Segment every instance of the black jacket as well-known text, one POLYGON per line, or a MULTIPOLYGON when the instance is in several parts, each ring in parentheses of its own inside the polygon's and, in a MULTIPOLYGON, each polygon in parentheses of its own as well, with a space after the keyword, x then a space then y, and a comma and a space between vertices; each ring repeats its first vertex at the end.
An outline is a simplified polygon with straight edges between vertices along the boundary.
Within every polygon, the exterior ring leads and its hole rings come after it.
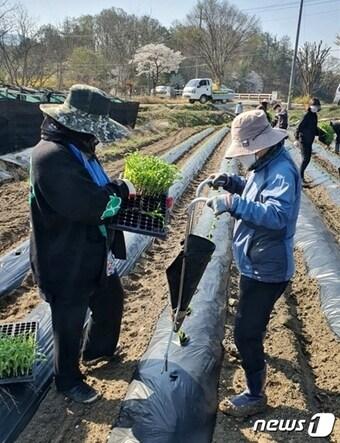
POLYGON ((272 125, 273 127, 277 127, 281 129, 287 129, 288 127, 288 114, 286 110, 282 110, 282 111, 276 114, 273 120, 272 125))
POLYGON ((316 135, 317 137, 320 133, 318 126, 318 120, 317 113, 311 112, 309 108, 308 111, 305 113, 296 130, 295 135, 296 140, 298 140, 302 143, 308 144, 312 144, 316 135))
MULTIPOLYGON (((30 204, 31 224, 30 257, 33 275, 45 298, 49 301, 53 295, 58 295, 64 288, 77 290, 94 288, 104 281, 107 253, 110 248, 117 258, 126 259, 126 251, 123 233, 107 227, 108 235, 106 239, 101 233, 98 226, 102 223, 100 218, 109 200, 109 196, 115 193, 123 198, 127 198, 128 192, 126 185, 120 180, 116 180, 102 188, 95 183, 85 168, 81 165, 68 148, 69 138, 59 130, 43 131, 43 140, 33 150, 31 164, 31 185, 30 204)), ((77 147, 82 145, 78 142, 77 147)))
POLYGON ((336 143, 340 143, 340 121, 333 121, 332 123, 332 127, 336 135, 336 143))

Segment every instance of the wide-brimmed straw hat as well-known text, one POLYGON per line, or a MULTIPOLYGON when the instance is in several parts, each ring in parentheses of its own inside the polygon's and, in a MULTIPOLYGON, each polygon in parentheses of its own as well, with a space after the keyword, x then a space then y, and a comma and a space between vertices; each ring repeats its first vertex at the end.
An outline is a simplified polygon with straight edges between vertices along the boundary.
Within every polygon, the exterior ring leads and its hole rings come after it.
POLYGON ((128 129, 114 120, 110 118, 111 101, 109 96, 103 91, 97 88, 86 85, 75 85, 70 88, 69 93, 63 104, 40 104, 41 111, 55 120, 62 125, 74 131, 94 135, 100 142, 105 143, 129 135, 128 129))
POLYGON ((273 128, 269 122, 264 112, 260 110, 253 110, 241 114, 234 119, 231 128, 231 143, 226 152, 226 157, 231 158, 256 153, 264 149, 275 145, 287 137, 287 133, 285 130, 273 128))

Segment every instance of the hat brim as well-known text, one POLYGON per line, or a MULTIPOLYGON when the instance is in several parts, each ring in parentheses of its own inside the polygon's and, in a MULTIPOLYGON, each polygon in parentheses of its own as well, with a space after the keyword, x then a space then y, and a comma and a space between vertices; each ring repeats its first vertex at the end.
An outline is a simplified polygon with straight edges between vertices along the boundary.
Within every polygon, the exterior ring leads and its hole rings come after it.
POLYGON ((97 115, 85 113, 64 103, 60 105, 50 104, 41 104, 40 108, 42 112, 57 121, 57 122, 71 130, 79 132, 93 135, 102 143, 108 143, 120 138, 128 136, 130 133, 128 129, 124 126, 107 116, 97 115))
POLYGON ((244 141, 234 139, 229 146, 225 154, 225 158, 232 158, 252 154, 256 153, 266 148, 268 148, 277 144, 284 139, 288 137, 287 131, 282 129, 277 129, 271 127, 253 140, 252 139, 248 140, 248 145, 245 144, 244 141))

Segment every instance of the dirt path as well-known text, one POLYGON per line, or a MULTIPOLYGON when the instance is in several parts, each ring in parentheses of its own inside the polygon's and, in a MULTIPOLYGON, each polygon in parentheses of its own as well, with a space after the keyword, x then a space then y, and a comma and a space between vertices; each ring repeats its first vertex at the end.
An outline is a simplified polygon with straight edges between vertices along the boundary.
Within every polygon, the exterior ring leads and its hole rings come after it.
MULTIPOLYGON (((340 379, 340 343, 328 327, 326 320, 320 309, 319 298, 319 290, 316 282, 308 277, 301 251, 296 251, 297 272, 291 286, 277 303, 270 324, 265 345, 267 355, 268 371, 267 393, 269 401, 269 410, 253 418, 237 419, 218 413, 213 443, 268 442, 282 442, 303 443, 317 441, 340 442, 340 397, 339 393, 340 379), (290 420, 297 419, 306 420, 307 425, 313 414, 319 412, 332 412, 338 417, 331 439, 317 439, 309 437, 306 430, 299 432, 254 432, 253 427, 255 419, 285 419, 290 420)), ((238 286, 238 272, 233 267, 229 296, 234 301, 230 303, 226 329, 225 347, 226 351, 221 374, 219 393, 220 400, 227 395, 233 395, 243 389, 243 378, 239 362, 235 356, 232 335, 238 286)))
POLYGON ((103 397, 98 404, 92 407, 87 407, 66 402, 61 396, 56 394, 54 386, 49 392, 32 421, 18 440, 21 443, 71 442, 84 443, 105 442, 113 422, 118 414, 121 401, 124 397, 129 383, 132 377, 136 364, 146 349, 152 334, 156 322, 167 301, 167 284, 165 276, 165 270, 178 253, 180 249, 180 242, 183 238, 186 219, 185 208, 192 199, 197 185, 209 174, 217 170, 225 151, 221 146, 207 163, 203 170, 189 188, 175 209, 168 240, 164 241, 156 240, 152 249, 144 254, 144 259, 140 261, 134 273, 124 279, 124 287, 126 291, 126 301, 120 342, 122 349, 122 360, 117 363, 102 364, 91 370, 86 370, 90 383, 103 392, 103 397))
MULTIPOLYGON (((28 211, 29 213, 28 200, 29 185, 27 176, 21 180, 0 185, 0 254, 5 253, 21 243, 28 236, 29 228, 29 224, 28 211)), ((184 128, 175 132, 166 138, 148 146, 142 148, 143 152, 160 155, 197 132, 197 128, 184 128)), ((124 153, 120 151, 119 155, 107 156, 103 163, 109 175, 116 176, 122 171, 124 160, 122 157, 124 153)))

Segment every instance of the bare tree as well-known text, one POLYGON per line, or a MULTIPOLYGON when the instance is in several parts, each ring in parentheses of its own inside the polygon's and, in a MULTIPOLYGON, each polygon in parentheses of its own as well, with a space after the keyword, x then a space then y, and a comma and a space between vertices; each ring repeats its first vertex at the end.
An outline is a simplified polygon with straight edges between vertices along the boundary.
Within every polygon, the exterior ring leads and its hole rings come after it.
POLYGON ((27 10, 20 5, 9 11, 6 16, 7 22, 7 26, 0 36, 0 57, 2 68, 9 83, 19 86, 26 86, 41 87, 56 71, 56 64, 52 65, 47 57, 49 49, 45 37, 44 28, 38 29, 35 24, 34 20, 29 16, 27 10))
POLYGON ((328 57, 330 52, 331 47, 323 47, 323 42, 306 42, 303 47, 299 49, 297 60, 299 74, 301 81, 303 94, 310 96, 317 91, 321 84, 322 74, 328 57))
POLYGON ((187 22, 183 25, 179 25, 176 30, 178 34, 177 41, 180 40, 209 67, 212 76, 220 83, 224 81, 227 65, 232 63, 242 50, 258 31, 257 20, 253 17, 246 15, 226 0, 200 0, 189 15, 187 17, 187 22))

